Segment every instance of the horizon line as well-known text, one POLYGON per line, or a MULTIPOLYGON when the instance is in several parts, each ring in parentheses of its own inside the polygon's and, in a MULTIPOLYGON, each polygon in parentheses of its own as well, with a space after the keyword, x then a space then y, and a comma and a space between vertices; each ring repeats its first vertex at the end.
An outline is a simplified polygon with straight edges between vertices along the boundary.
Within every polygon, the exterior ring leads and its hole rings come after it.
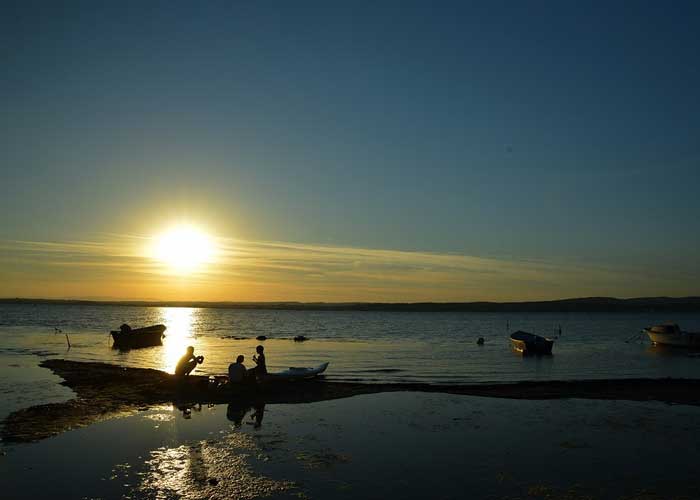
POLYGON ((60 299, 54 298, 0 297, 0 304, 34 304, 161 307, 185 307, 196 308, 245 309, 347 311, 448 312, 579 312, 652 311, 693 311, 700 312, 700 296, 685 296, 679 297, 661 296, 621 298, 601 296, 591 296, 548 300, 508 302, 477 301, 465 302, 304 302, 296 301, 203 301, 133 300, 103 300, 70 298, 60 299))

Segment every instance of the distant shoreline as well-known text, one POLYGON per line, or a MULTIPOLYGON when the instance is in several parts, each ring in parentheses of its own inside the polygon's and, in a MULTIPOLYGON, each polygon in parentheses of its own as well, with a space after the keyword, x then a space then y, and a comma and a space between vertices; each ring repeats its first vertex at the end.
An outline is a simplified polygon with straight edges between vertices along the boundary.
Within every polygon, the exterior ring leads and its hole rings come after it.
POLYGON ((607 297, 592 297, 543 301, 505 302, 443 302, 387 303, 353 302, 342 303, 308 302, 218 302, 196 301, 143 301, 56 299, 18 298, 0 298, 0 304, 96 306, 170 307, 216 308, 221 309, 315 311, 374 311, 397 312, 700 312, 700 296, 689 297, 649 297, 622 299, 607 297))

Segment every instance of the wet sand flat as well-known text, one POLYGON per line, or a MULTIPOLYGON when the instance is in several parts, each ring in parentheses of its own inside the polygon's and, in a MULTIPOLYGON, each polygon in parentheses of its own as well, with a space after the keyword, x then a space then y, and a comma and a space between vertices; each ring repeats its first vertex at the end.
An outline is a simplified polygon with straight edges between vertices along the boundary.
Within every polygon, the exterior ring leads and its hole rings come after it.
POLYGON ((266 386, 252 394, 230 394, 210 389, 207 377, 193 376, 184 381, 161 371, 136 368, 126 368, 103 363, 90 363, 51 359, 40 364, 58 374, 76 394, 76 398, 65 402, 39 405, 13 412, 3 421, 2 436, 4 442, 26 442, 39 440, 65 431, 117 416, 125 416, 154 404, 173 403, 177 405, 219 403, 241 400, 254 404, 306 403, 331 400, 366 394, 394 392, 417 392, 529 400, 576 398, 639 401, 657 401, 688 405, 700 405, 700 381, 692 379, 632 379, 576 381, 541 381, 510 384, 455 385, 405 384, 369 384, 318 380, 266 386))

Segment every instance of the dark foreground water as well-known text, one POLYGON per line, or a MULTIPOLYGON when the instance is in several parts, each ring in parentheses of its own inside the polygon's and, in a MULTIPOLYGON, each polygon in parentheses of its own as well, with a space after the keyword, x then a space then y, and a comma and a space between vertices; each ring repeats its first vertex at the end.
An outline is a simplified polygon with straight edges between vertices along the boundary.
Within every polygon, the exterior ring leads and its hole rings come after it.
POLYGON ((67 433, 39 443, 12 447, 0 460, 0 489, 15 499, 107 498, 194 499, 259 498, 416 499, 617 499, 653 500, 700 497, 700 488, 695 480, 700 453, 700 408, 652 403, 574 400, 522 401, 417 393, 385 393, 311 404, 275 405, 252 409, 221 405, 184 411, 165 406, 67 433))

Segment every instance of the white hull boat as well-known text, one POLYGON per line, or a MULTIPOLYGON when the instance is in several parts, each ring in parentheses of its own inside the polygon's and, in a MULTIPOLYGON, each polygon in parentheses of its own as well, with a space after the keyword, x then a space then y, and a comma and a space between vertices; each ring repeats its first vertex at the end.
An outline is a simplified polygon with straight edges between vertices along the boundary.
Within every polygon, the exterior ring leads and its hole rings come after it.
POLYGON ((312 378, 321 374, 325 371, 329 364, 327 361, 315 367, 307 368, 290 367, 289 369, 280 372, 268 373, 265 379, 278 380, 299 380, 312 378))
POLYGON ((646 328, 642 331, 647 334, 649 338, 654 344, 675 346, 682 347, 693 347, 700 348, 700 332, 690 332, 682 331, 677 324, 665 324, 646 328))

